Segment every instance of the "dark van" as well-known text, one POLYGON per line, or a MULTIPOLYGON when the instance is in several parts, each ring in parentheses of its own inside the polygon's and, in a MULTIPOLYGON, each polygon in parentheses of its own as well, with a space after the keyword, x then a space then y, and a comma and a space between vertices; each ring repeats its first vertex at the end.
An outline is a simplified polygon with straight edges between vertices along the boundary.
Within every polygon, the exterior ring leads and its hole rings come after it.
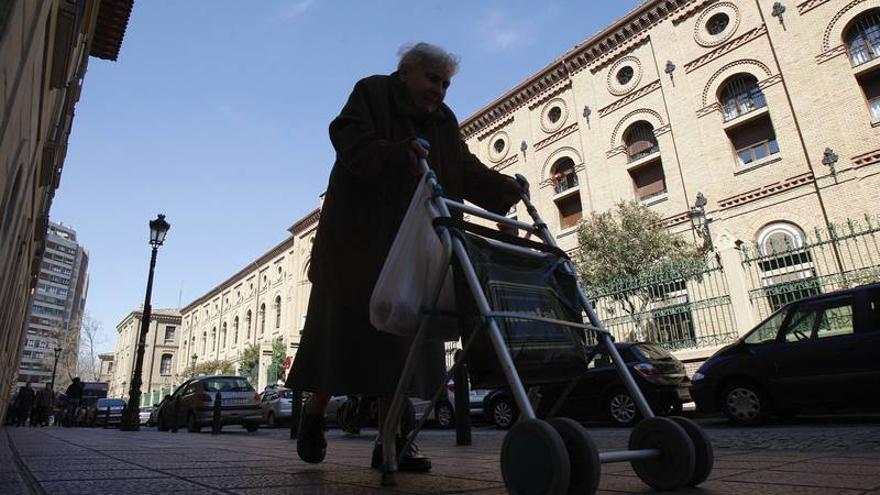
POLYGON ((747 334, 717 352, 704 363, 692 377, 691 393, 699 412, 722 412, 734 423, 745 425, 757 424, 774 414, 785 418, 805 410, 857 411, 880 404, 880 321, 880 284, 873 284, 802 299, 782 307, 747 334))

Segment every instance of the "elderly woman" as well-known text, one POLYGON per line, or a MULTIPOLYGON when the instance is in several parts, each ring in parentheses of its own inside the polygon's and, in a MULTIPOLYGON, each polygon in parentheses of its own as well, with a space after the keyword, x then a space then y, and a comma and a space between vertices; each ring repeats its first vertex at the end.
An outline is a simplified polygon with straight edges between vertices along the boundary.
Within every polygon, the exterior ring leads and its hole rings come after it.
MULTIPOLYGON (((312 251, 309 277, 313 284, 300 346, 286 384, 292 389, 314 393, 305 410, 297 444, 298 455, 308 463, 322 462, 327 451, 323 430, 324 410, 330 396, 358 393, 380 397, 380 423, 402 371, 410 343, 406 339, 377 331, 369 322, 369 299, 418 181, 418 159, 428 154, 414 139, 423 136, 431 144, 429 161, 448 197, 468 201, 498 213, 504 213, 520 198, 520 188, 514 180, 489 169, 472 154, 461 139, 457 119, 443 101, 458 64, 456 57, 439 48, 423 42, 401 50, 398 70, 392 74, 367 77, 356 84, 339 116, 330 124, 330 137, 337 154, 329 182, 312 251)), ((429 460, 414 450, 406 453, 399 466, 400 470, 422 471, 430 469, 429 460)), ((442 367, 442 353, 424 363, 442 367)), ((378 444, 373 457, 373 467, 380 467, 378 444)))

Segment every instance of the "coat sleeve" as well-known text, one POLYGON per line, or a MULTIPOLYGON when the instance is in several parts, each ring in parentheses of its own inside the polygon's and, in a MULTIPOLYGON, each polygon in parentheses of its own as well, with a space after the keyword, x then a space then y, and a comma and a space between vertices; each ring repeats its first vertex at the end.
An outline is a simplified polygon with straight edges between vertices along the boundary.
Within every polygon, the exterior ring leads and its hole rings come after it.
POLYGON ((516 201, 511 199, 517 197, 519 188, 514 179, 489 168, 480 161, 468 148, 464 141, 460 141, 461 153, 464 170, 464 199, 494 213, 502 215, 506 214, 516 201))
POLYGON ((329 130, 331 141, 337 153, 337 162, 360 179, 375 183, 382 182, 392 175, 392 169, 398 169, 405 166, 408 159, 408 148, 410 139, 393 142, 378 135, 376 128, 376 114, 390 110, 373 108, 377 99, 369 94, 369 86, 360 80, 355 86, 346 104, 339 115, 331 122, 329 130))

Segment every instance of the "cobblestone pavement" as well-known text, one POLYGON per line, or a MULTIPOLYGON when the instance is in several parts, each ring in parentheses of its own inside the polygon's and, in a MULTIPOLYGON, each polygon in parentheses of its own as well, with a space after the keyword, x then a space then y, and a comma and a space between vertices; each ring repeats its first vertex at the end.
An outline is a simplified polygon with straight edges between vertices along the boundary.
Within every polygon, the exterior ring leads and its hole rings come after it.
MULTIPOLYGON (((160 432, 149 428, 136 433, 101 429, 11 428, 0 429, 0 494, 141 494, 185 492, 191 494, 283 494, 470 493, 486 495, 505 494, 497 459, 504 433, 488 427, 474 428, 472 447, 454 447, 454 431, 426 430, 420 437, 421 448, 433 458, 434 468, 430 474, 400 474, 395 489, 381 489, 378 473, 368 467, 375 431, 353 438, 333 429, 328 432, 329 451, 326 463, 310 466, 299 461, 285 430, 261 430, 252 434, 231 426, 220 435, 160 432)), ((683 494, 843 494, 880 495, 880 419, 801 420, 793 424, 746 428, 731 427, 719 420, 700 420, 715 444, 716 462, 711 478, 699 488, 679 490, 683 494)), ((627 463, 603 465, 600 493, 648 493, 652 491, 637 478, 627 463)), ((629 430, 587 425, 601 450, 625 449, 629 430)))

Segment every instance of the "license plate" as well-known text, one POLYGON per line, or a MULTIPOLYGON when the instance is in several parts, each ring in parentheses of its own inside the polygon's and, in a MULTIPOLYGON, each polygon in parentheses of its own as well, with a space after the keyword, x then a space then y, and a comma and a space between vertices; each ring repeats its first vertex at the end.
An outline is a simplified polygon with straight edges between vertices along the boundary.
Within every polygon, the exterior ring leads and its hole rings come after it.
POLYGON ((686 389, 678 389, 677 392, 680 399, 685 399, 689 400, 691 398, 690 395, 689 391, 686 389))

